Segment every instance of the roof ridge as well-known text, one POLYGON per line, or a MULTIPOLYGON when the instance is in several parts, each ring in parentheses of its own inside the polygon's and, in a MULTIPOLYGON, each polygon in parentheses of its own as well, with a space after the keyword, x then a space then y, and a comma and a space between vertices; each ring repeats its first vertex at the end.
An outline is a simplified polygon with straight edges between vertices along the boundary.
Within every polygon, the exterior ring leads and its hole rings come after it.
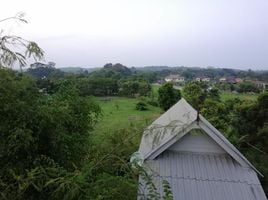
POLYGON ((239 181, 231 180, 224 179, 226 180, 220 179, 204 179, 198 178, 184 177, 180 176, 182 177, 175 176, 155 175, 153 174, 150 176, 158 178, 156 177, 158 177, 166 179, 167 178, 176 179, 189 180, 193 180, 205 182, 207 181, 210 182, 223 182, 230 183, 228 182, 233 183, 240 183, 250 185, 261 185, 258 181, 258 183, 246 181, 237 180, 239 181))

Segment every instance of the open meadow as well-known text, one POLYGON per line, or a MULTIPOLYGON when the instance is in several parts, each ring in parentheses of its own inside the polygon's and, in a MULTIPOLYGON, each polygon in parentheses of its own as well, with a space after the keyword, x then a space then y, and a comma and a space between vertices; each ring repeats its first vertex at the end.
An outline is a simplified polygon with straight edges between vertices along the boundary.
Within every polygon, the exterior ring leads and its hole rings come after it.
POLYGON ((99 104, 102 110, 102 115, 94 130, 93 134, 95 134, 97 139, 99 134, 107 134, 118 131, 121 129, 127 129, 130 127, 139 127, 144 128, 148 126, 155 119, 161 114, 161 110, 159 107, 155 107, 147 104, 148 110, 140 111, 135 109, 136 105, 139 102, 139 98, 116 97, 100 97, 95 99, 99 104))

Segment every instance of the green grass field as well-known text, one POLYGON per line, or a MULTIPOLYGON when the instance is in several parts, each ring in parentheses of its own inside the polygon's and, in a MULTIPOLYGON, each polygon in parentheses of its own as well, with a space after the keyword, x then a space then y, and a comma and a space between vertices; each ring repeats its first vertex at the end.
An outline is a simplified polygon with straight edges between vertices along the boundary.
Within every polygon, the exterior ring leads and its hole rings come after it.
POLYGON ((221 100, 225 101, 231 99, 238 98, 242 100, 249 100, 253 101, 257 100, 258 94, 254 94, 242 93, 243 94, 239 93, 234 93, 225 91, 221 91, 220 94, 220 96, 221 100))
POLYGON ((113 132, 124 128, 128 128, 130 126, 140 126, 147 127, 155 119, 159 116, 161 112, 161 108, 148 105, 148 110, 144 111, 139 111, 135 109, 136 104, 140 100, 136 98, 116 97, 111 97, 107 98, 103 98, 96 98, 96 99, 100 106, 102 110, 102 116, 100 120, 96 125, 94 132, 95 134, 102 133, 113 132))
MULTIPOLYGON (((161 108, 148 105, 148 110, 144 111, 139 111, 135 109, 136 103, 140 101, 139 98, 115 97, 99 97, 95 99, 99 104, 102 110, 102 116, 99 121, 96 125, 93 133, 97 135, 100 134, 105 134, 115 132, 121 129, 127 129, 131 126, 136 126, 144 128, 151 124, 151 122, 157 118, 162 113, 161 108)), ((250 100, 256 100, 258 95, 254 94, 237 94, 230 92, 221 92, 220 96, 223 101, 235 98, 250 100)), ((158 85, 153 85, 152 90, 153 88, 154 95, 157 95, 157 91, 159 87, 158 85)))

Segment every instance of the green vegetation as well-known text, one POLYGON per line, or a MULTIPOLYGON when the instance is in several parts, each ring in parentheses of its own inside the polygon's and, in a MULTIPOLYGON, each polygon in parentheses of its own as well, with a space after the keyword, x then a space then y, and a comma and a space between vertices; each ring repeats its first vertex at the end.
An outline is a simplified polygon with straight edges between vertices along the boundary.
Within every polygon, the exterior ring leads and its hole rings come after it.
POLYGON ((181 94, 179 90, 174 89, 173 84, 171 83, 166 83, 158 89, 158 99, 159 105, 162 109, 166 111, 167 110, 177 102, 180 100, 181 96, 181 94))
POLYGON ((140 100, 136 98, 118 97, 106 97, 102 98, 97 98, 97 102, 98 102, 102 110, 102 116, 100 121, 96 125, 94 132, 97 136, 100 133, 104 133, 113 131, 117 131, 121 129, 127 128, 130 126, 140 126, 143 128, 150 124, 152 120, 159 116, 160 108, 155 106, 147 105, 148 110, 142 111, 136 110, 136 105, 140 100))
POLYGON ((258 94, 252 93, 236 93, 228 91, 221 91, 220 93, 220 97, 222 101, 230 100, 236 98, 238 98, 242 100, 248 100, 253 101, 257 100, 258 94))
MULTIPOLYGON (((32 57, 38 59, 42 58, 43 52, 36 43, 14 36, 2 36, 0 40, 0 174, 0 199, 9 200, 55 200, 59 199, 72 200, 81 199, 112 200, 137 199, 138 175, 143 176, 149 189, 148 199, 162 199, 151 179, 142 167, 137 166, 133 168, 129 161, 131 156, 138 148, 143 130, 162 112, 160 108, 166 110, 181 98, 180 92, 174 89, 171 83, 161 86, 155 85, 151 87, 151 83, 174 71, 167 69, 157 72, 143 72, 134 68, 130 69, 120 63, 114 64, 108 63, 100 70, 92 73, 84 72, 80 74, 65 74, 55 68, 55 63, 51 62, 47 64, 37 63, 33 64, 27 73, 20 73, 7 69, 17 62, 22 67, 26 65, 26 57, 32 57), (13 51, 8 44, 12 47, 18 47, 21 52, 13 51)), ((243 92, 259 92, 258 88, 253 83, 246 83, 235 86, 231 84, 221 84, 209 88, 207 84, 198 82, 189 82, 184 86, 182 95, 195 107, 217 128, 223 132, 228 139, 239 148, 265 176, 261 181, 267 193, 268 191, 268 115, 268 92, 253 95, 243 92), (229 92, 237 89, 241 94, 229 92)), ((249 76, 262 79, 267 77, 267 73, 242 72, 229 69, 191 69, 181 67, 173 69, 182 74, 189 80, 200 74, 215 78, 224 75, 245 77, 249 76)), ((163 199, 169 199, 173 198, 168 182, 163 180, 164 195, 163 199)), ((24 22, 23 15, 8 18, 24 22)))
MULTIPOLYGON (((104 97, 102 92, 107 91, 100 80, 105 79, 115 81, 113 78, 91 77, 77 75, 67 76, 49 76, 45 79, 32 78, 25 74, 17 73, 10 70, 0 69, 0 99, 2 103, 0 107, 0 128, 1 132, 0 151, 1 160, 0 181, 0 194, 2 199, 13 199, 17 200, 32 199, 123 199, 136 199, 138 187, 138 175, 144 173, 141 169, 132 167, 129 161, 132 154, 138 149, 143 129, 159 116, 162 111, 155 100, 163 94, 157 93, 161 87, 154 86, 144 96, 130 95, 135 97, 113 95, 104 97), (80 86, 89 86, 91 82, 85 82, 81 80, 94 80, 94 88, 84 93, 80 86), (104 88, 98 97, 90 96, 96 88, 104 88), (40 90, 42 86, 45 90, 40 90)), ((249 99, 237 98, 231 92, 229 99, 222 99, 217 88, 209 88, 205 83, 189 82, 183 89, 183 94, 185 98, 195 104, 203 115, 244 153, 263 174, 268 176, 267 151, 267 93, 260 94, 253 102, 249 99)), ((137 76, 119 79, 116 85, 120 87, 122 82, 138 82, 137 76)), ((172 83, 163 97, 165 98, 177 91, 173 89, 172 83)), ((166 195, 171 198, 171 194, 167 184, 163 183, 166 188, 166 195)), ((152 191, 152 197, 158 197, 157 191, 152 191)), ((153 187, 148 176, 148 187, 153 187)), ((265 188, 267 179, 262 179, 265 188)), ((141 79, 142 84, 147 82, 141 79)), ((175 98, 174 103, 180 98, 175 98)), ((164 100, 161 105, 166 105, 164 100)))

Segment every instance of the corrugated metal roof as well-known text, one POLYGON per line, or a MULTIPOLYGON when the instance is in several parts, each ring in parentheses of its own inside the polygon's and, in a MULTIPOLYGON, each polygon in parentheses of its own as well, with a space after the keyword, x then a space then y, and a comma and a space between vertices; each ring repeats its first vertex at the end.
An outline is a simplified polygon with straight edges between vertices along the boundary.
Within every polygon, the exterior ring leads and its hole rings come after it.
POLYGON ((250 168, 245 168, 240 165, 232 158, 227 154, 201 154, 186 152, 176 152, 167 150, 153 160, 147 160, 146 162, 152 170, 151 174, 155 184, 161 194, 163 193, 161 186, 162 180, 167 180, 172 188, 173 195, 175 200, 213 200, 217 199, 232 200, 266 200, 266 197, 263 191, 255 171, 250 168))
MULTIPOLYGON (((161 184, 163 179, 169 181, 173 193, 174 199, 185 200, 194 200, 198 199, 211 200, 217 199, 236 200, 265 200, 267 199, 261 186, 256 173, 260 173, 254 167, 226 138, 201 115, 197 123, 197 111, 192 108, 184 99, 182 99, 156 120, 144 132, 139 150, 140 155, 145 159, 145 161, 153 170, 152 176, 157 188, 162 194, 161 184), (200 129, 204 131, 206 135, 224 150, 220 152, 211 141, 206 142, 192 138, 187 139, 186 134, 190 134, 194 129, 200 129), (211 148, 205 148, 208 143, 211 148), (199 152, 197 148, 203 148, 199 152)), ((146 195, 146 189, 141 178, 140 183, 146 195)))

